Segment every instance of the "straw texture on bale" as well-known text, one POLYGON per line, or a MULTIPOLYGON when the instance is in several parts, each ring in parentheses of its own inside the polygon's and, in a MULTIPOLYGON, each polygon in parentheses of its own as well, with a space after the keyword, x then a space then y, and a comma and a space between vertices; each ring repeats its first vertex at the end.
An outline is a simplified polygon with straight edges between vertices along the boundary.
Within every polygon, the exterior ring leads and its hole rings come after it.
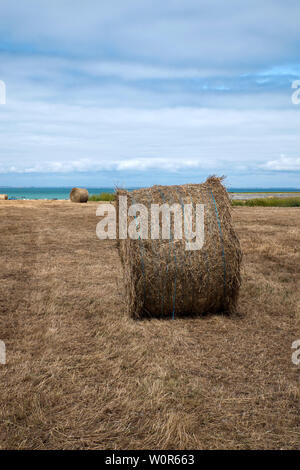
MULTIPOLYGON (((195 220, 195 204, 204 204, 204 244, 201 250, 189 251, 185 249, 185 236, 180 240, 174 239, 174 224, 171 216, 171 240, 157 239, 133 239, 118 240, 119 251, 124 269, 127 309, 130 316, 137 318, 148 316, 158 316, 173 317, 183 315, 195 315, 220 312, 235 313, 241 280, 240 275, 240 267, 242 256, 239 241, 231 223, 231 203, 221 178, 209 177, 204 184, 190 184, 178 186, 154 186, 150 188, 131 191, 117 190, 117 227, 119 222, 119 209, 118 196, 126 194, 128 206, 139 203, 147 207, 150 215, 150 204, 180 204, 182 208, 184 204, 193 204, 194 211, 193 218, 195 220)), ((128 227, 134 217, 127 217, 128 227)))
POLYGON ((86 189, 80 188, 73 188, 70 193, 70 199, 72 202, 81 203, 85 203, 88 201, 89 195, 88 191, 86 189))
POLYGON ((0 194, 0 200, 7 200, 8 199, 8 195, 6 194, 0 194))

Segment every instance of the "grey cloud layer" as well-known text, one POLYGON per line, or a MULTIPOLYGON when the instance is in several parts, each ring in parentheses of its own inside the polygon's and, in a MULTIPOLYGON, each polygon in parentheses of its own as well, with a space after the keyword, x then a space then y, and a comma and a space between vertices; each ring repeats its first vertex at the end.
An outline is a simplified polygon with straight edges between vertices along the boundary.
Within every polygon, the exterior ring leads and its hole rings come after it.
POLYGON ((298 1, 225 1, 134 0, 109 2, 69 0, 47 2, 11 0, 0 4, 0 78, 7 84, 7 105, 0 107, 0 173, 22 174, 109 171, 140 171, 149 172, 153 169, 174 172, 202 169, 206 172, 260 172, 264 174, 287 172, 286 184, 299 174, 299 151, 300 107, 291 105, 291 82, 300 75, 299 56, 299 23, 300 5, 298 1))
POLYGON ((49 52, 70 53, 74 56, 82 54, 86 54, 100 58, 115 56, 146 61, 169 63, 190 63, 194 65, 197 60, 213 67, 233 66, 239 69, 252 69, 277 62, 290 62, 298 58, 299 23, 300 4, 295 0, 287 0, 283 2, 271 0, 241 2, 237 0, 216 0, 210 1, 188 0, 167 0, 163 2, 156 0, 135 0, 107 2, 70 0, 45 2, 30 0, 23 2, 13 0, 1 4, 0 32, 4 39, 16 44, 20 42, 37 50, 41 48, 49 52))

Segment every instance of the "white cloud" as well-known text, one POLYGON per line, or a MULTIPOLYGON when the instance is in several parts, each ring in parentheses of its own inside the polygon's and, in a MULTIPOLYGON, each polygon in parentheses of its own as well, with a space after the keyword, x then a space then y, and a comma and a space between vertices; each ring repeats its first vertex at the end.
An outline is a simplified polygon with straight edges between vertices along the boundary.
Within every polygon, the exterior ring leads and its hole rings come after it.
MULTIPOLYGON (((167 67, 136 62, 104 61, 98 61, 86 61, 79 65, 79 70, 87 73, 92 76, 101 77, 115 77, 127 80, 135 80, 133 81, 148 79, 167 79, 171 80, 186 79, 201 79, 217 75, 221 72, 217 69, 183 67, 167 67)), ((225 76, 229 75, 231 71, 222 71, 225 76)))
POLYGON ((260 166, 266 170, 277 171, 299 172, 300 172, 300 158, 294 157, 288 157, 284 155, 281 155, 279 159, 271 160, 260 166))
POLYGON ((156 169, 173 172, 190 169, 204 169, 208 174, 217 171, 230 173, 251 168, 271 169, 271 165, 264 167, 266 161, 271 162, 276 160, 279 148, 293 156, 299 151, 299 110, 295 106, 288 110, 206 108, 186 107, 139 108, 135 107, 105 107, 90 105, 38 102, 10 102, 0 110, 0 168, 2 173, 72 172, 115 171, 125 171, 134 170, 147 172, 156 169))
POLYGON ((129 159, 105 161, 95 161, 87 159, 64 161, 47 161, 28 167, 23 165, 15 166, 0 166, 0 173, 16 173, 20 174, 41 173, 59 173, 82 172, 109 171, 123 171, 132 170, 136 171, 157 170, 176 172, 183 169, 198 168, 203 168, 207 167, 207 162, 198 160, 176 160, 160 158, 153 159, 142 158, 138 159, 129 159))

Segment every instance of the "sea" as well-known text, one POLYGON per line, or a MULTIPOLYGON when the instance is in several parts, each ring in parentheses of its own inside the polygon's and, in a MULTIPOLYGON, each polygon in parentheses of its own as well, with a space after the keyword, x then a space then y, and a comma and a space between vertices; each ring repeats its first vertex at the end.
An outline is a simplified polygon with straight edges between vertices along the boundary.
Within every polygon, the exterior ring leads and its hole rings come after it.
MULTIPOLYGON (((71 189, 71 187, 38 187, 0 187, 0 194, 7 194, 9 199, 14 200, 12 199, 30 200, 34 199, 55 200, 68 200, 71 189)), ((233 193, 274 193, 272 192, 281 193, 299 192, 300 188, 227 188, 228 192, 233 193)), ((113 188, 87 188, 90 195, 94 194, 109 193, 114 193, 115 189, 113 188)), ((137 189, 139 188, 126 188, 129 190, 137 189)))

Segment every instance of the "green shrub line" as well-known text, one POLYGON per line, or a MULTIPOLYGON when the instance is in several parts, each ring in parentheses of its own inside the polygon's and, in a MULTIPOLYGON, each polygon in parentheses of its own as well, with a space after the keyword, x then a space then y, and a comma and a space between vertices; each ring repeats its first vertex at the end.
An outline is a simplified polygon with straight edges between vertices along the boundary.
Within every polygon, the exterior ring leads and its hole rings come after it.
POLYGON ((96 194, 89 196, 89 201, 114 201, 115 199, 115 194, 113 193, 103 193, 99 194, 96 194))
MULTIPOLYGON (((231 200, 233 206, 241 206, 252 207, 256 206, 265 207, 300 207, 300 197, 285 197, 281 198, 275 197, 268 198, 258 198, 246 200, 231 200)), ((114 193, 102 193, 100 194, 94 194, 89 197, 89 201, 93 201, 97 202, 105 201, 110 202, 115 201, 116 197, 114 193)))
POLYGON ((232 200, 232 206, 242 206, 251 207, 255 206, 266 207, 300 207, 300 197, 285 197, 281 198, 272 197, 268 198, 258 198, 246 200, 232 200))

